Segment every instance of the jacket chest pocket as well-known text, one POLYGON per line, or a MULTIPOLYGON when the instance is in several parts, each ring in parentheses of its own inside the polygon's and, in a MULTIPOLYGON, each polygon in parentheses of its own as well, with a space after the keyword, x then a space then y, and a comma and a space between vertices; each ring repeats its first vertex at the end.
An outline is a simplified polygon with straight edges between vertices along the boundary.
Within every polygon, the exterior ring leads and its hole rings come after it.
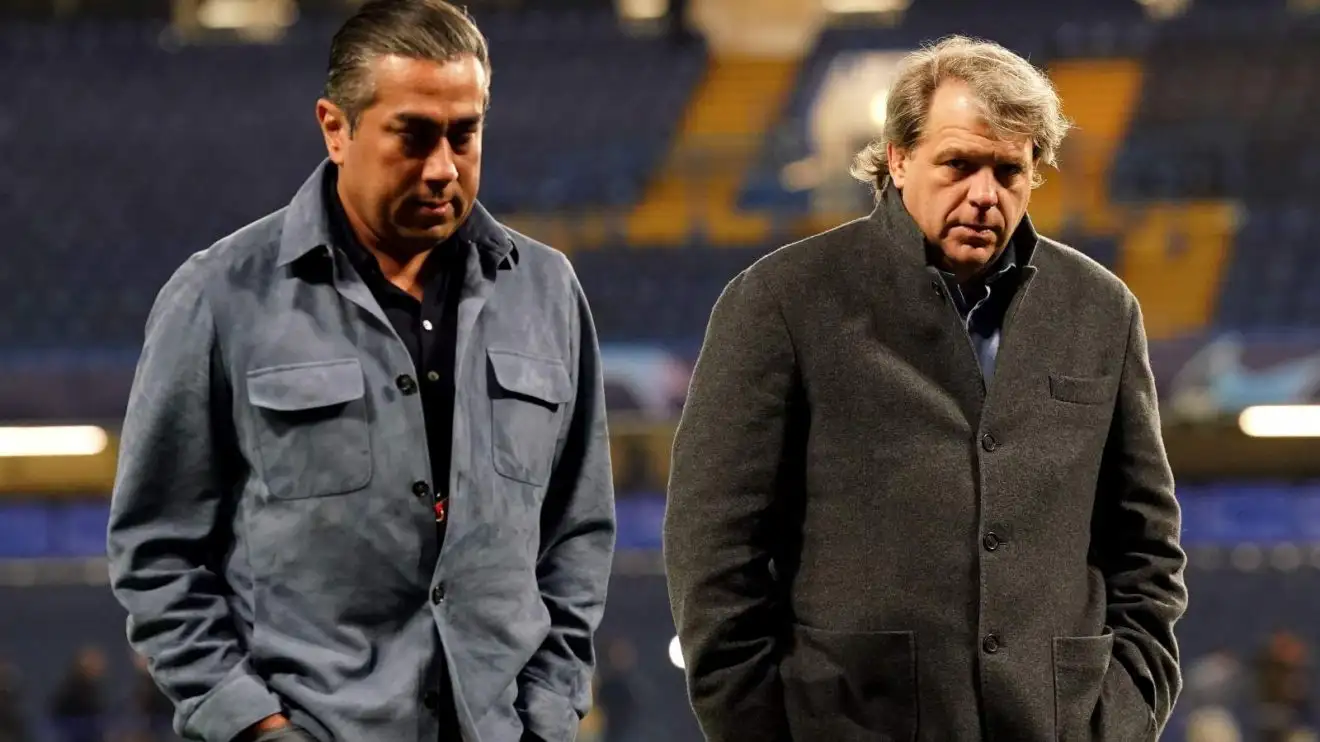
POLYGON ((342 494, 363 489, 373 476, 370 437, 367 421, 364 378, 359 359, 343 359, 287 365, 253 370, 247 374, 247 398, 254 410, 254 426, 260 470, 272 498, 297 499, 342 494))
POLYGON ((489 364, 488 387, 490 392, 492 453, 494 470, 505 477, 537 486, 544 485, 548 482, 557 445, 563 407, 570 399, 571 384, 564 364, 558 360, 530 356, 513 351, 490 349, 487 353, 489 364))

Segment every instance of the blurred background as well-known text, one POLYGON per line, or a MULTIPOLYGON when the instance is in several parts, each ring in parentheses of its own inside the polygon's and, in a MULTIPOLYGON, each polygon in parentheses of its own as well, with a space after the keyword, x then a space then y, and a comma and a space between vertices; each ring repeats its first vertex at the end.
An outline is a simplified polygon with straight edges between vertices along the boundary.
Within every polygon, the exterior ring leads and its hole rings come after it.
MULTIPOLYGON (((1320 638, 1320 406, 1320 0, 560 0, 471 1, 468 5, 490 40, 495 70, 481 198, 498 218, 570 254, 594 308, 605 356, 621 532, 616 576, 601 636, 597 708, 582 726, 585 742, 697 742, 700 737, 687 705, 658 549, 671 435, 710 308, 729 278, 774 247, 870 211, 871 193, 847 176, 849 160, 882 124, 886 89, 901 54, 950 31, 1002 42, 1049 70, 1077 127, 1030 209, 1038 228, 1087 252, 1126 280, 1144 306, 1185 523, 1192 607, 1180 627, 1187 687, 1165 740, 1313 740, 1319 694, 1313 653, 1320 638)), ((119 428, 146 315, 158 288, 187 255, 285 203, 325 154, 313 118, 331 33, 353 3, 324 0, 0 0, 0 569, 0 742, 124 742, 168 739, 168 709, 126 646, 122 613, 107 590, 102 546, 119 428)))

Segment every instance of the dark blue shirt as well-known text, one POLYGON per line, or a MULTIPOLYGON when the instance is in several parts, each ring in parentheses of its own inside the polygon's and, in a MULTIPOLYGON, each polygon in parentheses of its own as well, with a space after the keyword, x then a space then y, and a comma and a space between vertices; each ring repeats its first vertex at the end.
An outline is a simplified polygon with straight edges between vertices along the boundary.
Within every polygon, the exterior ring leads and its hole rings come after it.
POLYGON ((988 382, 993 376, 1006 313, 1018 286, 1018 267, 1014 248, 1011 241, 985 274, 961 285, 951 273, 941 270, 941 274, 971 342, 984 378, 988 382))

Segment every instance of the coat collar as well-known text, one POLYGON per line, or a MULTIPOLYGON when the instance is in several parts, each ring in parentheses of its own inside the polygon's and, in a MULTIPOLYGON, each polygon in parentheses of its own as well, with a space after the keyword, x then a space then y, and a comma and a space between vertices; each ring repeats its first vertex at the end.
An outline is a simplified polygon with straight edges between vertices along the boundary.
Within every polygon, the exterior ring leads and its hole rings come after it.
MULTIPOLYGON (((887 184, 881 192, 875 207, 868 220, 884 239, 883 242, 891 244, 896 248, 895 258, 922 270, 923 274, 935 269, 929 265, 927 243, 919 227, 903 204, 901 192, 891 184, 887 184)), ((1006 269, 1010 267, 1005 255, 1012 261, 1012 267, 1024 269, 1029 273, 1034 272, 1033 259, 1040 239, 1029 217, 1025 215, 1010 239, 1010 246, 1006 254, 1000 256, 1000 269, 1006 269)))
MULTIPOLYGON (((285 212, 277 265, 281 267, 291 264, 311 252, 329 247, 335 243, 330 206, 326 201, 325 180, 335 175, 335 167, 328 159, 323 161, 299 189, 285 212)), ((489 213, 479 201, 459 229, 459 236, 475 245, 485 260, 502 269, 510 269, 519 263, 518 252, 511 236, 489 213)))

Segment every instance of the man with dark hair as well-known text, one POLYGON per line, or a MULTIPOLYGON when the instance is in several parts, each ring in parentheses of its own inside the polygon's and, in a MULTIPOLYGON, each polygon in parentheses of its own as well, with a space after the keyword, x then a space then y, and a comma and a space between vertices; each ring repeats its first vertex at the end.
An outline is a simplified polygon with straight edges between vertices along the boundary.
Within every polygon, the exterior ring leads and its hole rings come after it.
POLYGON ((175 727, 189 739, 372 742, 563 742, 572 739, 589 702, 594 633, 602 614, 614 540, 613 497, 598 348, 591 315, 577 279, 564 256, 497 223, 476 200, 490 77, 486 43, 468 16, 441 0, 369 0, 333 40, 326 94, 315 106, 329 155, 287 206, 192 256, 163 287, 152 310, 124 426, 108 538, 113 590, 129 612, 129 638, 176 707, 175 727))

